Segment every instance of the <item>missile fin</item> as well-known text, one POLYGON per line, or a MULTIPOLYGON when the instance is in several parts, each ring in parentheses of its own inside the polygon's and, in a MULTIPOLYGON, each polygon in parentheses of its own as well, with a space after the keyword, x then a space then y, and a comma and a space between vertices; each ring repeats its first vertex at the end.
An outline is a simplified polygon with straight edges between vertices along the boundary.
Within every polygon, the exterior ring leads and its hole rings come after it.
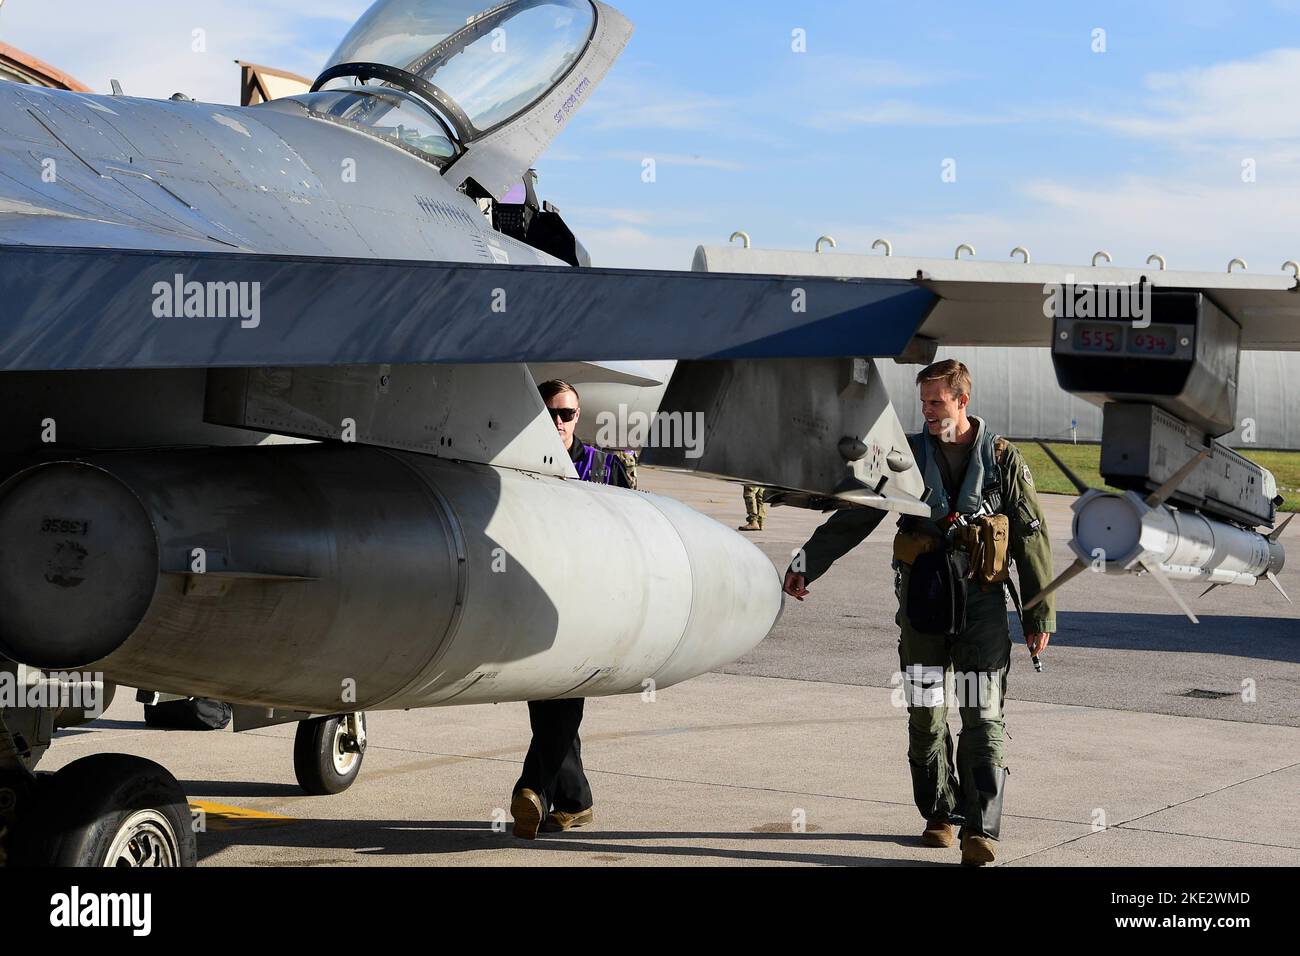
POLYGON ((1183 599, 1174 588, 1171 582, 1157 563, 1143 561, 1142 565, 1161 585, 1193 623, 1199 624, 1199 620, 1183 599))
POLYGON ((1205 596, 1212 591, 1217 588, 1223 586, 1221 583, 1212 583, 1206 590, 1201 593, 1200 598, 1205 596))
POLYGON ((1276 575, 1273 571, 1269 571, 1266 576, 1267 578, 1289 603, 1293 603, 1281 585, 1276 575))
POLYGON ((1295 518, 1295 513, 1292 513, 1279 525, 1269 534, 1268 538, 1270 542, 1275 542, 1279 539, 1281 534, 1289 524, 1295 518))
POLYGON ((1024 605, 1024 610, 1029 610, 1077 575, 1087 569, 1088 565, 1077 558, 1074 562, 1054 580, 1024 605))
POLYGON ((1155 491, 1146 498, 1146 504, 1153 508, 1160 506, 1173 494, 1188 476, 1210 455, 1211 448, 1203 448, 1199 454, 1185 464, 1155 491))

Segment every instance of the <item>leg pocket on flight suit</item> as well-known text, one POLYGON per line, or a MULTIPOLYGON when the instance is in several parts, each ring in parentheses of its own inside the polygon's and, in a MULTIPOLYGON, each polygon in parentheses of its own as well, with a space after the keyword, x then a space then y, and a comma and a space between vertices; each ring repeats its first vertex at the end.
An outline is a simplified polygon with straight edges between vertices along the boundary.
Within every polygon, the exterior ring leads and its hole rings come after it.
POLYGON ((952 660, 954 668, 962 670, 991 671, 1005 670, 1010 660, 1010 630, 1004 589, 999 585, 985 586, 972 584, 969 590, 967 606, 967 626, 954 641, 952 647, 952 660))

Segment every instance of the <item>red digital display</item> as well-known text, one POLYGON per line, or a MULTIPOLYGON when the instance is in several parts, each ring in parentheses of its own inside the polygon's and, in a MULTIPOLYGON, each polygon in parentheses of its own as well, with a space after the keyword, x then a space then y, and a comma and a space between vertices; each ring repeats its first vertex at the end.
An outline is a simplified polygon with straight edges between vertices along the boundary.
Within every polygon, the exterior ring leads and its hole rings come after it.
POLYGON ((1074 330, 1074 349, 1081 351, 1110 353, 1124 351, 1123 327, 1114 325, 1076 323, 1074 330))
POLYGON ((1079 353, 1170 357, 1179 354, 1181 339, 1187 335, 1177 327, 1168 325, 1151 325, 1144 328, 1137 328, 1128 323, 1092 322, 1076 322, 1072 324, 1070 341, 1074 352, 1079 353))
POLYGON ((1174 354, 1177 348, 1176 332, 1173 328, 1153 326, 1144 330, 1132 330, 1130 334, 1129 351, 1141 354, 1168 355, 1174 354))

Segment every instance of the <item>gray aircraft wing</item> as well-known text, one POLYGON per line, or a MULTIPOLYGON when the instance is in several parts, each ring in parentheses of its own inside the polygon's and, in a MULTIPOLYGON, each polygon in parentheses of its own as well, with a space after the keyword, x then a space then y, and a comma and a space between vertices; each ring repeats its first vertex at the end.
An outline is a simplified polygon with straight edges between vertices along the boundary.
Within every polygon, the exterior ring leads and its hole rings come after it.
POLYGON ((513 266, 314 257, 9 246, 0 243, 0 371, 468 363, 758 358, 899 354, 917 330, 933 302, 933 294, 906 282, 513 266))
POLYGON ((747 249, 734 247, 699 247, 693 268, 708 272, 779 271, 811 276, 836 276, 911 282, 934 293, 937 304, 918 332, 922 337, 951 346, 1001 346, 1046 347, 1052 345, 1053 320, 1044 308, 1052 288, 1149 284, 1155 288, 1196 290, 1203 292, 1241 327, 1241 348, 1255 350, 1300 350, 1300 280, 1286 270, 1272 275, 1239 271, 1217 273, 1165 270, 1153 264, 1145 268, 1113 266, 1075 266, 877 255, 873 256, 747 249))

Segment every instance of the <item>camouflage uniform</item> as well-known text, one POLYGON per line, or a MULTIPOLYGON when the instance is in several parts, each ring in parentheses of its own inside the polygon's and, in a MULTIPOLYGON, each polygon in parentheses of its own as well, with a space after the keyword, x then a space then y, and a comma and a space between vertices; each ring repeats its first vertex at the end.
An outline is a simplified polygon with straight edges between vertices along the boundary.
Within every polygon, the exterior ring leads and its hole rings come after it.
POLYGON ((622 462, 628 482, 627 487, 633 490, 638 490, 638 452, 628 449, 616 449, 611 452, 622 462))
MULTIPOLYGON (((1005 730, 1003 708, 1011 650, 1003 585, 969 583, 966 627, 955 637, 916 632, 905 614, 911 566, 896 559, 897 622, 900 628, 899 655, 909 707, 909 754, 916 807, 928 821, 947 816, 973 834, 998 839, 1005 774, 1005 730), (947 722, 947 698, 942 681, 951 672, 975 675, 971 688, 983 695, 959 708, 963 731, 956 749, 947 722)), ((1051 552, 1045 522, 1028 466, 1014 445, 991 434, 981 419, 971 418, 978 431, 955 502, 951 504, 941 476, 935 439, 923 434, 909 439, 929 492, 930 518, 901 518, 899 534, 941 534, 940 523, 949 513, 975 514, 986 494, 996 489, 1002 499, 999 512, 1009 517, 1008 558, 1015 563, 1025 599, 1034 596, 1051 581, 1051 552)), ((815 581, 840 557, 865 539, 884 517, 884 512, 858 508, 839 511, 817 531, 803 549, 805 583, 815 581)), ((1025 635, 1056 631, 1054 598, 1050 596, 1022 617, 1025 635)))

